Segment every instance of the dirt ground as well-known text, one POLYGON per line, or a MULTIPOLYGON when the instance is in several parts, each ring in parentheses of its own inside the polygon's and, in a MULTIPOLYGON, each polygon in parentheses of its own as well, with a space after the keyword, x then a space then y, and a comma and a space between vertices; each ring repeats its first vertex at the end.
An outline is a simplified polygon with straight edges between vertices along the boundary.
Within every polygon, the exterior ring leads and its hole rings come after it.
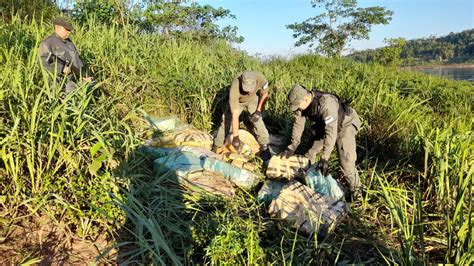
POLYGON ((114 264, 114 252, 113 250, 107 258, 97 261, 97 258, 103 250, 110 246, 105 236, 101 236, 97 239, 82 239, 74 237, 63 228, 57 225, 49 219, 45 217, 40 217, 28 222, 17 225, 13 225, 8 228, 0 228, 1 233, 0 238, 0 265, 16 265, 20 264, 49 265, 77 265, 100 264, 114 264))

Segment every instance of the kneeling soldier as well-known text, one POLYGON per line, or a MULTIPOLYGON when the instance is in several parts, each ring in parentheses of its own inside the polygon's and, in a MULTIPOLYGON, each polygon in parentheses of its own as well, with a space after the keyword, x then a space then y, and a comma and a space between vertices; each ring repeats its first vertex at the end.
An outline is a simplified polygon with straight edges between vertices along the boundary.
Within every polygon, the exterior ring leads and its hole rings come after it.
POLYGON ((295 85, 289 93, 288 98, 291 103, 290 107, 294 117, 294 123, 292 131, 291 143, 282 154, 287 157, 293 155, 300 143, 305 124, 307 118, 315 123, 311 127, 311 131, 314 142, 312 146, 305 155, 314 165, 316 155, 322 152, 319 164, 323 175, 326 176, 328 169, 328 161, 336 143, 342 172, 349 184, 352 198, 358 198, 361 194, 361 184, 357 170, 355 165, 357 157, 356 152, 356 142, 355 137, 361 125, 361 122, 355 110, 346 105, 337 95, 329 93, 324 93, 316 90, 310 91, 299 85, 295 85))

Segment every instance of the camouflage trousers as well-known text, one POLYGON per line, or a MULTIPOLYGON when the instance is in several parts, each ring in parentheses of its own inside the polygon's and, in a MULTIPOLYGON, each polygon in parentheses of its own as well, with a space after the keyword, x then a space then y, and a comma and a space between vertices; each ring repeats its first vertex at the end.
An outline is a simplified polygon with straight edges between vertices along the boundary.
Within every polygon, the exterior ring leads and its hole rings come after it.
MULTIPOLYGON (((338 151, 338 155, 341 168, 341 170, 350 186, 351 192, 359 192, 361 188, 361 184, 359 176, 355 164, 357 159, 356 148, 356 141, 355 137, 357 133, 357 128, 351 124, 345 127, 344 127, 338 131, 336 143, 338 151)), ((316 155, 322 151, 324 144, 324 137, 320 136, 316 137, 312 147, 308 151, 305 156, 314 164, 315 162, 316 155)))
MULTIPOLYGON (((231 126, 232 120, 232 116, 229 104, 227 104, 224 111, 221 124, 217 131, 217 134, 214 140, 214 144, 216 147, 220 147, 224 145, 225 138, 227 134, 231 133, 232 129, 231 126)), ((261 145, 268 145, 269 141, 269 134, 266 128, 262 118, 260 118, 257 122, 253 123, 254 129, 258 143, 261 145)), ((257 108, 259 99, 260 98, 256 97, 247 103, 239 103, 239 115, 245 110, 251 114, 255 112, 257 108)))

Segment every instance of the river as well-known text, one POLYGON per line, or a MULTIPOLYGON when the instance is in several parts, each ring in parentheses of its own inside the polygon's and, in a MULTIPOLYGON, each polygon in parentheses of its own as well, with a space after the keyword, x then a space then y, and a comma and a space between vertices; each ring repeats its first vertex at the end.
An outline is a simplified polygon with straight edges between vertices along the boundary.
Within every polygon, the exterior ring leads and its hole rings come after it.
POLYGON ((437 67, 429 68, 415 69, 415 71, 419 71, 427 74, 445 77, 448 77, 457 80, 467 80, 473 82, 474 82, 474 66, 464 67, 461 68, 457 67, 451 67, 448 66, 444 67, 437 67))

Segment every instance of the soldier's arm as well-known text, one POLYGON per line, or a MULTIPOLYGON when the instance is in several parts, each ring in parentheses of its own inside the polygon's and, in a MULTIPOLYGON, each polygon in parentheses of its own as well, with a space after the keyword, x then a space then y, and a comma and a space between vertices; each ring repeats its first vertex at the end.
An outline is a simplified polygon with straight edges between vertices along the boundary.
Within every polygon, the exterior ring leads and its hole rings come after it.
POLYGON ((42 41, 38 49, 38 55, 42 66, 48 71, 52 73, 54 73, 57 67, 57 71, 58 75, 62 74, 61 71, 63 66, 58 63, 59 64, 56 64, 56 60, 50 60, 51 54, 51 50, 48 44, 44 41, 42 41))
POLYGON ((229 106, 231 111, 232 117, 232 132, 233 136, 238 136, 239 122, 239 96, 240 98, 239 85, 240 87, 239 80, 235 78, 232 83, 229 93, 229 106))
POLYGON ((266 87, 264 91, 263 88, 260 93, 260 99, 257 107, 257 111, 261 111, 263 108, 267 100, 269 94, 268 92, 268 85, 265 85, 267 88, 266 87))
POLYGON ((268 82, 266 78, 265 78, 262 74, 258 80, 258 84, 262 87, 259 90, 260 97, 259 102, 256 110, 261 112, 265 104, 269 94, 268 92, 269 92, 268 82))
POLYGON ((321 112, 325 123, 325 135, 322 154, 321 157, 322 159, 329 160, 331 153, 334 148, 337 138, 338 124, 338 112, 339 104, 335 98, 331 97, 326 97, 321 104, 321 108, 322 108, 321 112))
POLYGON ((294 151, 296 150, 300 143, 302 134, 304 130, 306 119, 305 117, 301 115, 301 111, 298 110, 293 113, 294 122, 292 130, 291 144, 288 147, 288 149, 294 151))

